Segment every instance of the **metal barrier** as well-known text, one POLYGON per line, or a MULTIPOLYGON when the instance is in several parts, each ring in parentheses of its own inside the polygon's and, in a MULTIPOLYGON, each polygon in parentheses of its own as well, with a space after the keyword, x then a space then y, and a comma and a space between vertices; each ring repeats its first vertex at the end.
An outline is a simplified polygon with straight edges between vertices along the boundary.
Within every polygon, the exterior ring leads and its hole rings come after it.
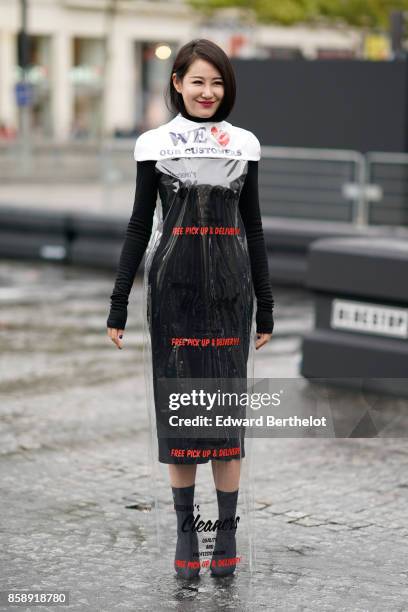
POLYGON ((365 224, 367 219, 366 202, 364 195, 365 167, 364 156, 357 151, 344 150, 293 148, 263 146, 259 174, 260 199, 262 204, 262 211, 266 215, 300 219, 343 222, 361 225, 365 224))
POLYGON ((400 153, 369 152, 366 156, 366 169, 367 183, 371 188, 371 197, 369 198, 367 223, 371 225, 408 226, 408 154, 400 153))
POLYGON ((94 181, 110 184, 124 180, 134 181, 135 171, 135 163, 133 157, 134 139, 106 139, 102 142, 92 141, 61 143, 45 142, 33 143, 31 151, 31 158, 27 168, 23 168, 20 163, 21 155, 21 149, 18 142, 14 142, 7 145, 0 144, 0 181, 11 182, 22 180, 29 182, 73 182, 81 183, 94 181))
POLYGON ((364 155, 356 151, 321 149, 262 147, 262 157, 259 176, 260 194, 263 213, 268 216, 338 222, 348 222, 358 226, 408 227, 408 153, 396 153, 369 152, 364 155))

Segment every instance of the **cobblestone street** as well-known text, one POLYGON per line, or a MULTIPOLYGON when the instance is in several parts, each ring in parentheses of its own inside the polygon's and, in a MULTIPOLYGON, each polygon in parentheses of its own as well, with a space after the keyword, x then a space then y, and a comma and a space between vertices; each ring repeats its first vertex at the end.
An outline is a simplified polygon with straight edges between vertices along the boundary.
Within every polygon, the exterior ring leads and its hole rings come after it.
MULTIPOLYGON (((166 575, 159 572, 149 560, 146 534, 152 527, 150 472, 147 463, 148 427, 143 370, 142 284, 138 275, 131 296, 123 351, 116 350, 105 331, 113 274, 46 263, 0 262, 0 335, 1 357, 0 401, 1 563, 0 590, 69 590, 70 607, 39 607, 34 609, 85 611, 140 610, 206 611, 237 610, 392 612, 408 611, 408 469, 408 449, 406 438, 310 439, 305 438, 259 439, 253 440, 255 510, 253 520, 257 554, 256 571, 251 581, 245 570, 218 582, 207 574, 189 584, 177 580, 171 567, 166 575)), ((301 335, 313 325, 312 298, 306 291, 278 288, 273 291, 276 305, 273 340, 255 354, 255 377, 296 377, 299 368, 301 335)))

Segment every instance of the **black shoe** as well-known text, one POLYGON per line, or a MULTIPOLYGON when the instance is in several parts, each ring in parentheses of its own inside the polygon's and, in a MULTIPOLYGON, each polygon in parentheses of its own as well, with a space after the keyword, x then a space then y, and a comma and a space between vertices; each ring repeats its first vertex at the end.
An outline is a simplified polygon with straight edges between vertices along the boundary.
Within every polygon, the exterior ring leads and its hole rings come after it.
POLYGON ((197 577, 200 571, 199 548, 197 533, 192 531, 182 532, 178 532, 174 567, 178 576, 187 579, 189 579, 197 577))
POLYGON ((226 531, 218 530, 215 544, 211 561, 211 571, 212 575, 219 577, 230 575, 235 572, 236 564, 236 545, 235 530, 230 530, 226 531))
POLYGON ((190 579, 196 577, 200 570, 199 547, 197 533, 191 529, 192 524, 194 520, 194 508, 193 503, 195 485, 179 488, 172 487, 173 498, 177 519, 177 540, 174 567, 178 576, 183 578, 190 579))

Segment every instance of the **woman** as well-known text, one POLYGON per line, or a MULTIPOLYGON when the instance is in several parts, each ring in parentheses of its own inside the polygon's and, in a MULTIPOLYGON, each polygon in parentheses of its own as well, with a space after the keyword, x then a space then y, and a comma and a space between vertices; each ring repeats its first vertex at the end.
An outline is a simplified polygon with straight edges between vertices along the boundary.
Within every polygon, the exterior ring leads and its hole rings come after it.
MULTIPOLYGON (((136 143, 137 176, 135 202, 122 250, 107 323, 109 336, 118 348, 122 348, 128 301, 135 274, 150 239, 158 189, 162 206, 162 223, 148 249, 145 272, 156 416, 160 412, 157 382, 159 378, 200 378, 245 379, 251 337, 254 289, 257 299, 256 322, 256 350, 270 340, 273 329, 273 302, 258 199, 258 163, 261 145, 254 135, 225 121, 234 104, 236 88, 232 65, 223 50, 211 41, 199 38, 181 47, 173 66, 168 91, 170 106, 177 114, 171 121, 140 136, 136 143)), ((218 577, 234 572, 235 565, 224 562, 236 556, 235 523, 241 464, 245 451, 242 437, 229 438, 221 439, 159 438, 159 462, 168 464, 174 502, 177 515, 177 540, 175 568, 178 575, 189 578, 197 575, 199 568, 188 562, 198 557, 197 532, 183 528, 193 510, 196 464, 211 461, 218 503, 220 521, 229 520, 234 529, 218 529, 211 564, 211 572, 218 577)))

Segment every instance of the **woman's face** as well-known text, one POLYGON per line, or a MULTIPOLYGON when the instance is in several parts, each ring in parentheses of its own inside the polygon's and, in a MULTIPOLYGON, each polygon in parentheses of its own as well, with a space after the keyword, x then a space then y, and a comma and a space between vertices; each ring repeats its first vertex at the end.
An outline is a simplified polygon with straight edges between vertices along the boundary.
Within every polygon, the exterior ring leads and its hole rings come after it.
POLYGON ((204 118, 208 118, 214 115, 220 105, 224 95, 224 85, 222 77, 218 70, 210 63, 202 59, 196 59, 189 67, 181 82, 177 80, 175 72, 172 76, 174 86, 177 91, 182 94, 185 107, 187 111, 190 115, 204 118))

